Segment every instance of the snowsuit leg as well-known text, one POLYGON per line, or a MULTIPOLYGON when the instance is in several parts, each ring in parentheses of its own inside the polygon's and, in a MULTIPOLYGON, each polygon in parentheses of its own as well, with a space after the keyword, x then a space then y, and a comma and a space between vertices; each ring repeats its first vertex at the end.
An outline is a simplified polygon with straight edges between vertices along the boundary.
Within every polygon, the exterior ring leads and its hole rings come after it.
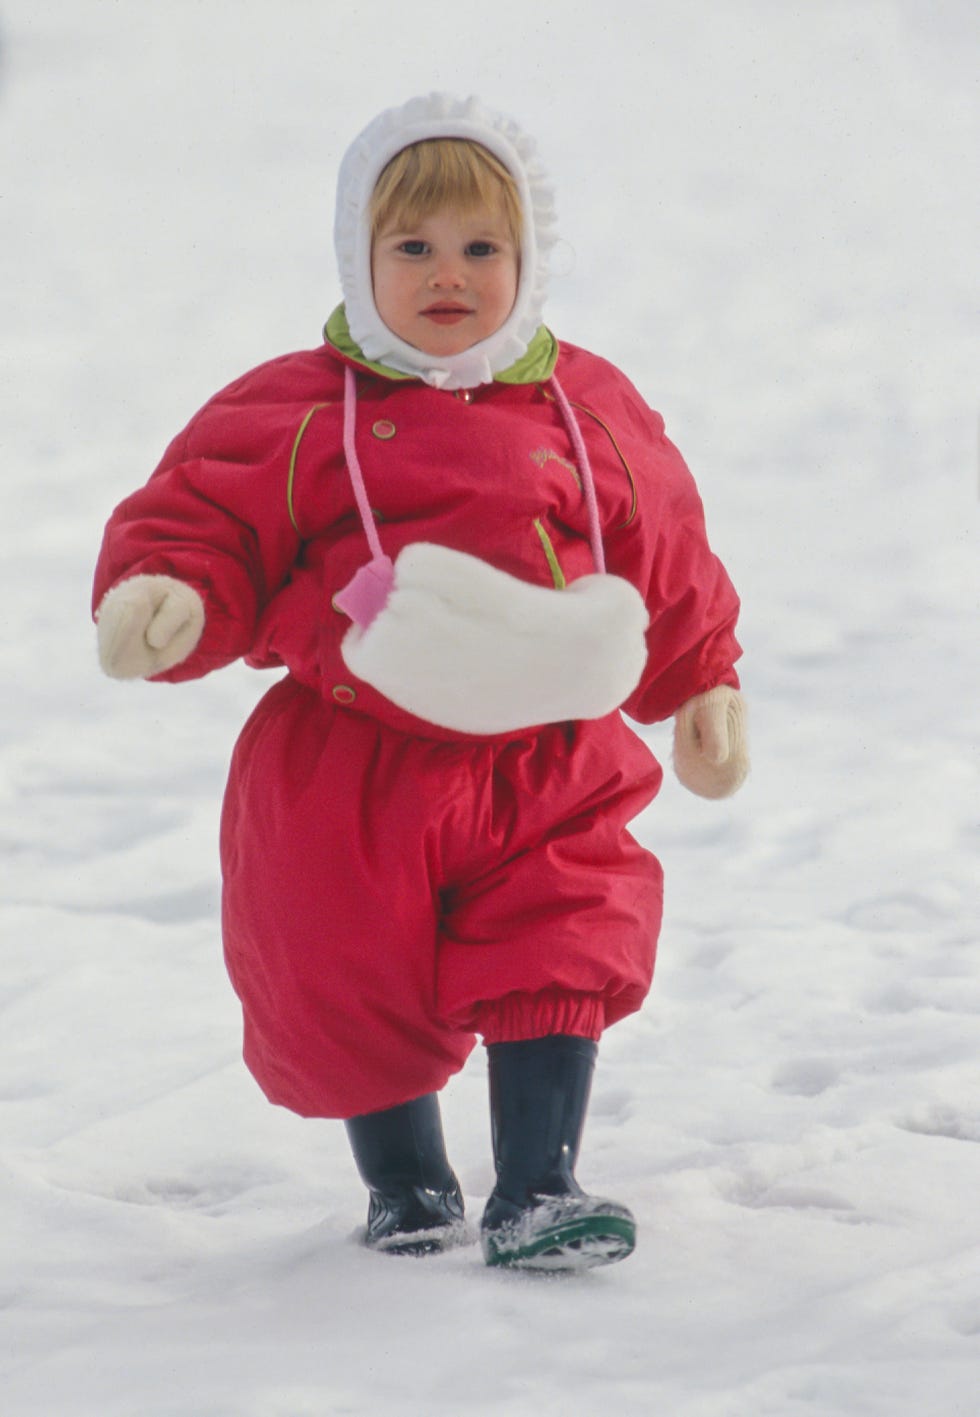
POLYGON ((599 721, 553 726, 535 737, 473 750, 480 795, 473 814, 474 836, 453 853, 444 895, 438 998, 440 1017, 481 1033, 487 1045, 563 1033, 598 1040, 604 1028, 639 1008, 651 984, 662 911, 663 888, 660 862, 634 840, 627 827, 657 793, 663 774, 651 752, 616 713, 599 721))
POLYGON ((387 1108, 439 1089, 463 1064, 475 1042, 471 1034, 448 1028, 437 1019, 434 996, 438 903, 430 886, 432 837, 414 741, 385 731, 371 719, 337 710, 290 678, 266 694, 245 726, 233 756, 222 821, 223 918, 226 964, 244 1010, 244 1059, 269 1099, 303 1115, 346 1118, 387 1108))

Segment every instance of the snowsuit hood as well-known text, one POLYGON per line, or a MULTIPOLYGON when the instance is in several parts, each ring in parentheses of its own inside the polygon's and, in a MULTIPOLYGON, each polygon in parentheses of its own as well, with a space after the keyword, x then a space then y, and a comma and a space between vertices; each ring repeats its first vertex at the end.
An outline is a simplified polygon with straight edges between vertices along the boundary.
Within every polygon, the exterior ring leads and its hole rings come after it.
POLYGON ((419 378, 434 387, 450 390, 486 384, 523 357, 540 325, 547 284, 547 257, 556 239, 552 189, 536 157, 533 142, 511 118, 485 107, 476 97, 461 100, 435 92, 382 112, 364 129, 347 150, 339 169, 334 238, 346 314, 351 336, 368 360, 419 378), (371 277, 371 197, 380 174, 393 156, 412 143, 436 138, 464 138, 480 143, 502 162, 515 181, 523 214, 520 275, 515 303, 505 323, 490 336, 457 355, 435 358, 400 339, 382 320, 375 305, 371 277))

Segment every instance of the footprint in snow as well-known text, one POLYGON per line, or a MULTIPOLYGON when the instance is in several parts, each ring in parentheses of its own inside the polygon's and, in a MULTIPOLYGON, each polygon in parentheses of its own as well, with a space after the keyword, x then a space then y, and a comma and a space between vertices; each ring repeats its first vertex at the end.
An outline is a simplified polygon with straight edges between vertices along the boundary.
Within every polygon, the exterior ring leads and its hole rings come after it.
POLYGON ((956 1332, 967 1338, 975 1338, 980 1336, 980 1303, 970 1303, 953 1308, 949 1314, 949 1325, 956 1332))
POLYGON ((980 1143, 980 1116, 970 1115, 946 1104, 935 1104, 921 1109, 898 1121, 897 1125, 903 1130, 915 1134, 980 1143))
POLYGON ((904 892, 872 898, 855 903, 844 915, 845 922, 855 927, 866 931, 891 933, 895 931, 920 930, 925 925, 947 918, 950 912, 935 901, 918 892, 904 892))
POLYGON ((777 1091, 797 1096, 817 1097, 838 1083, 841 1069, 830 1059, 810 1057, 791 1061, 776 1069, 772 1077, 772 1086, 777 1091))
POLYGON ((866 1218, 859 1214, 852 1203, 839 1194, 822 1188, 784 1183, 771 1183, 759 1177, 742 1177, 730 1190, 730 1199, 737 1205, 752 1210, 777 1209, 826 1212, 839 1221, 850 1224, 862 1223, 866 1218))
POLYGON ((595 1119, 610 1120, 614 1122, 625 1122, 632 1116, 634 1109, 634 1098, 632 1092, 624 1088, 609 1087, 596 1091, 590 1105, 590 1113, 595 1119))

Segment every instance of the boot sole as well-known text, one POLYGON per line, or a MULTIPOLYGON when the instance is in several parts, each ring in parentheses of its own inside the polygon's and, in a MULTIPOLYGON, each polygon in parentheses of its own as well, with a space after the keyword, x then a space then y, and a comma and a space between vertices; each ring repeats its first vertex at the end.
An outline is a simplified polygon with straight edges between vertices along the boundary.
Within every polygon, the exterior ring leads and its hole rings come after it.
POLYGON ((531 1236, 521 1233, 522 1227, 503 1227, 482 1235, 483 1254, 488 1266, 547 1272, 571 1272, 604 1266, 627 1258, 635 1249, 636 1231, 635 1223, 629 1217, 599 1213, 559 1220, 542 1228, 531 1236))

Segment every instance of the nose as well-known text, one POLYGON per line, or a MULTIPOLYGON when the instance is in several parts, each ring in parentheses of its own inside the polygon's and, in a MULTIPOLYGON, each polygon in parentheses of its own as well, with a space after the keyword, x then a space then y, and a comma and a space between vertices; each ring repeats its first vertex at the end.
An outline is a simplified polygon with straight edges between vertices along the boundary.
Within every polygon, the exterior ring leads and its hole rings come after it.
POLYGON ((430 274, 428 284, 433 290, 452 289, 463 289, 466 283, 465 276, 460 263, 450 259, 444 259, 437 264, 430 274))

